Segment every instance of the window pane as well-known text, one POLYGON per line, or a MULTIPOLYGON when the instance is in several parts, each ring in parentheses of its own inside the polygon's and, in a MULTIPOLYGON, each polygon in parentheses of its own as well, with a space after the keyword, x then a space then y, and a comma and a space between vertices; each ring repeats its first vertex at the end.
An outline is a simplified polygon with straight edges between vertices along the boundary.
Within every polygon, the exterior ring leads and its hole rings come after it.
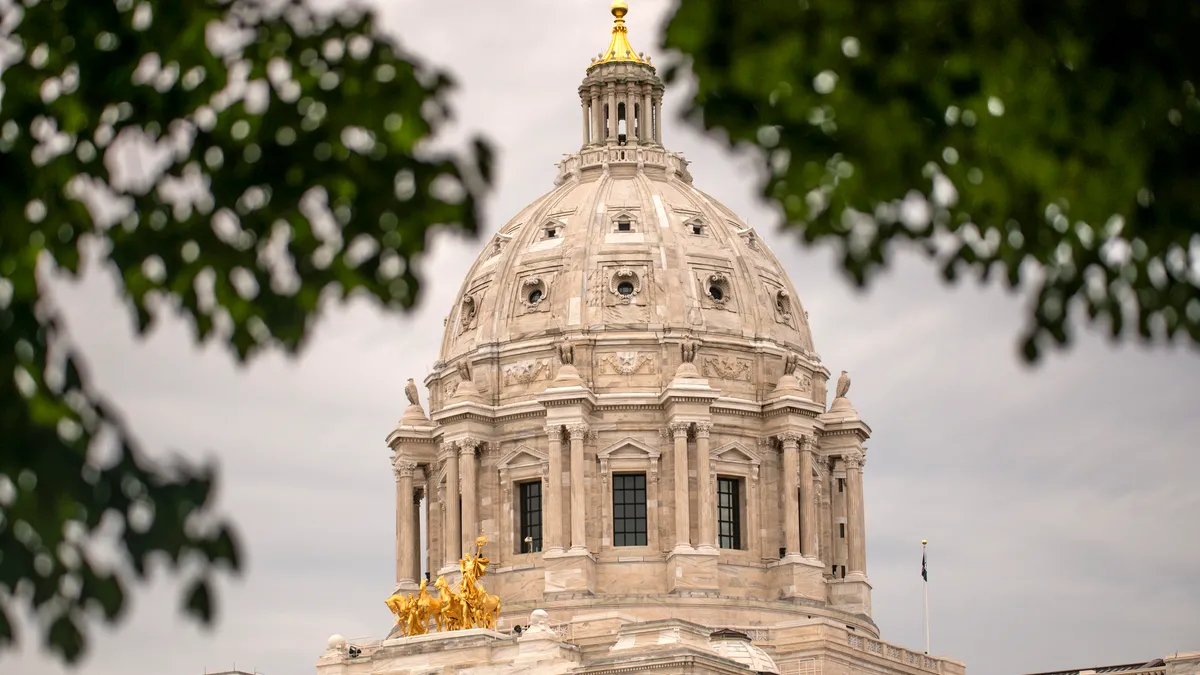
POLYGON ((541 481, 531 481, 519 484, 520 534, 519 550, 523 552, 537 552, 542 550, 542 539, 541 524, 542 520, 541 481))
POLYGON ((614 546, 642 546, 647 545, 645 474, 614 474, 613 479, 613 522, 614 546))
POLYGON ((718 490, 718 531, 719 547, 729 549, 740 549, 742 545, 740 534, 741 514, 740 493, 741 483, 740 479, 719 477, 717 486, 718 490))

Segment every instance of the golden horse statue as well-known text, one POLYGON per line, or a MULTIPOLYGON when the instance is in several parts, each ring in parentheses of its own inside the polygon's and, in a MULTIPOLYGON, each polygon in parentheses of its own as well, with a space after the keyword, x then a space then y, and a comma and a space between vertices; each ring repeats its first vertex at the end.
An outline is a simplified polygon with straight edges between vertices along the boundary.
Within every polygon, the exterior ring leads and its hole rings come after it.
POLYGON ((441 604, 441 617, 442 621, 439 630, 455 631, 473 627, 472 614, 466 599, 459 593, 450 589, 449 584, 442 575, 434 584, 439 593, 441 604))
POLYGON ((420 635, 428 632, 431 618, 435 623, 438 631, 457 630, 476 628, 496 629, 502 603, 498 596, 487 593, 478 582, 485 575, 490 562, 482 553, 488 542, 486 537, 482 535, 476 539, 476 552, 459 560, 461 580, 453 590, 444 577, 438 577, 433 586, 438 592, 436 598, 427 592, 427 582, 422 580, 417 594, 402 595, 394 594, 384 601, 407 636, 420 635))

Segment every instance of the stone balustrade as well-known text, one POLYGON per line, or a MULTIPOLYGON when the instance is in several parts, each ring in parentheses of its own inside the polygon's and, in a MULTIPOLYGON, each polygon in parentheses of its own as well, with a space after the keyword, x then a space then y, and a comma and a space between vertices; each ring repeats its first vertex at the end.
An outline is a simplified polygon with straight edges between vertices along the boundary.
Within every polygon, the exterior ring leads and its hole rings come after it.
POLYGON ((849 646, 862 651, 929 672, 944 673, 943 664, 944 660, 867 637, 860 635, 852 634, 847 637, 849 646))
POLYGON ((689 162, 679 154, 667 151, 660 147, 627 146, 607 146, 587 148, 579 152, 568 155, 557 164, 558 169, 555 184, 560 185, 588 168, 623 164, 658 167, 677 175, 686 182, 692 182, 692 177, 687 167, 689 162))

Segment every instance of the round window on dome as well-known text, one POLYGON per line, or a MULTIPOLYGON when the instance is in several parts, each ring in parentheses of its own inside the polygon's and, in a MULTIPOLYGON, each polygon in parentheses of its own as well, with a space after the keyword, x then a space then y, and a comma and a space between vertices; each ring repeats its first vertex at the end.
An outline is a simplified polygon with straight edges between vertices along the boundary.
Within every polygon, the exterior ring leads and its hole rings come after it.
POLYGON ((632 304, 642 290, 642 281, 638 273, 633 268, 623 267, 613 271, 608 290, 616 296, 617 303, 627 305, 632 304))
POLYGON ((716 273, 708 276, 706 280, 706 294, 716 306, 724 306, 730 295, 730 285, 729 280, 723 273, 716 273))
POLYGON ((546 281, 538 277, 530 277, 523 280, 521 287, 521 294, 518 296, 520 300, 528 310, 537 310, 547 295, 547 286, 546 281))

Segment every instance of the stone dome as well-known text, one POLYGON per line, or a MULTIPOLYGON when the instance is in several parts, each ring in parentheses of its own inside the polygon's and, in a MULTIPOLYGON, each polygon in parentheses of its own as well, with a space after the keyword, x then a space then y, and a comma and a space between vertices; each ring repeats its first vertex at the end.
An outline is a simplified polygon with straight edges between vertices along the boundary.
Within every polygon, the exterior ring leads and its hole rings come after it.
POLYGON ((725 206, 693 186, 684 161, 677 153, 653 152, 669 165, 638 170, 636 155, 653 153, 618 149, 630 159, 581 168, 577 157, 561 165, 557 187, 525 208, 493 237, 467 276, 444 336, 441 358, 447 361, 487 343, 506 343, 552 332, 651 329, 669 332, 694 330, 765 340, 800 351, 812 350, 812 339, 802 305, 782 266, 750 227, 725 206))
MULTIPOLYGON (((694 186, 683 157, 656 146, 586 148, 560 162, 555 188, 519 212, 488 243, 466 277, 447 321, 439 359, 444 398, 454 395, 462 378, 454 366, 462 361, 489 403, 511 402, 533 391, 505 391, 508 385, 551 379, 553 363, 504 364, 492 357, 480 365, 478 355, 549 348, 551 338, 568 335, 585 341, 650 333, 658 343, 691 334, 708 343, 725 342, 743 352, 749 360, 710 360, 704 375, 746 383, 746 397, 759 400, 783 374, 784 355, 792 351, 810 365, 810 375, 801 377, 809 389, 827 377, 815 354, 806 313, 784 269, 748 224, 726 207, 694 186), (755 354, 771 353, 773 367, 765 368, 755 354)), ((613 374, 645 373, 652 365, 631 350, 613 363, 613 374)), ((651 384, 662 385, 675 372, 664 364, 652 370, 663 376, 651 384)), ((696 363, 705 372, 705 360, 696 363)))
POLYGON ((747 635, 738 631, 723 629, 712 633, 710 640, 711 649, 720 656, 745 666, 754 673, 779 675, 780 671, 774 661, 764 650, 753 644, 747 635))

